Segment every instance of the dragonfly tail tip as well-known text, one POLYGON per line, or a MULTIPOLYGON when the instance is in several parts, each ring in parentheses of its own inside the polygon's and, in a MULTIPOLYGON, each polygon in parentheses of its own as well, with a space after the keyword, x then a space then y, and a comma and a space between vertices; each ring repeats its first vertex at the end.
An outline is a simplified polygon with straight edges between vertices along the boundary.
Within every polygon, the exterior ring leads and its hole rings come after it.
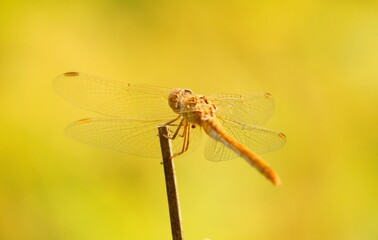
POLYGON ((276 176, 273 176, 273 178, 271 178, 272 183, 276 186, 278 186, 282 185, 282 182, 278 175, 274 175, 276 176))
POLYGON ((279 176, 274 172, 275 171, 270 168, 266 169, 265 170, 263 173, 275 186, 279 186, 282 185, 282 182, 279 176))

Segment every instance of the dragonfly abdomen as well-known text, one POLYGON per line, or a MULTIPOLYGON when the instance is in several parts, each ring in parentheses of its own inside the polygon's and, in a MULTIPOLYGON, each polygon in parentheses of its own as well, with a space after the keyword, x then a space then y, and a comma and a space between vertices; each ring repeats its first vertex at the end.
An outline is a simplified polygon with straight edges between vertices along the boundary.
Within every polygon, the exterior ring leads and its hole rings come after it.
POLYGON ((280 185, 281 181, 279 177, 269 165, 260 157, 241 143, 239 142, 233 137, 226 132, 218 121, 215 117, 211 117, 202 122, 201 124, 207 134, 212 138, 222 143, 243 158, 271 181, 274 185, 280 185))

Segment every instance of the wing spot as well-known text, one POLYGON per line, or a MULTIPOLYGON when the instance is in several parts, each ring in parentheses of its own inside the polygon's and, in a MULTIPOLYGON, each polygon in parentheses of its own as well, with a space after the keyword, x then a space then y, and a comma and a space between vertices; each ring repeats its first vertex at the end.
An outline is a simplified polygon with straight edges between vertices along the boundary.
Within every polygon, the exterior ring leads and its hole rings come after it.
POLYGON ((91 119, 87 118, 79 120, 78 119, 78 123, 81 124, 85 124, 91 122, 91 119))
POLYGON ((64 72, 64 76, 72 77, 75 76, 79 76, 79 72, 66 72, 65 74, 64 72))
POLYGON ((265 93, 264 94, 265 97, 270 99, 273 98, 271 94, 267 92, 265 93))
POLYGON ((278 135, 283 139, 287 139, 286 138, 285 134, 280 132, 278 135))

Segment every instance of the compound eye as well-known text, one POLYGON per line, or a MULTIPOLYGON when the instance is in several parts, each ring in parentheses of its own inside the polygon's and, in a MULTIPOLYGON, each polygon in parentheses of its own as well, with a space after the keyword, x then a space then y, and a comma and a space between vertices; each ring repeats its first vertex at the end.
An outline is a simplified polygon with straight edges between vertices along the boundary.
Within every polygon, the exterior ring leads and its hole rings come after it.
POLYGON ((187 93, 192 94, 192 91, 188 89, 184 89, 184 92, 187 93))

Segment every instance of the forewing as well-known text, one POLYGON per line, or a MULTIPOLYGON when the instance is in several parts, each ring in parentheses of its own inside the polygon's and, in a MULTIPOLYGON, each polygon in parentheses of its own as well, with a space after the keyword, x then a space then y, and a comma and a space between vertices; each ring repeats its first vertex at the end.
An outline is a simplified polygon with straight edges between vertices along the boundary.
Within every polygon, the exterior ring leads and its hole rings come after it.
MULTIPOLYGON (((254 152, 260 154, 268 152, 273 151, 283 146, 286 141, 286 137, 283 133, 259 127, 234 123, 225 121, 223 125, 224 130, 238 141, 254 152)), ((220 142, 213 139, 209 139, 206 146, 205 151, 205 155, 208 160, 215 161, 219 161, 232 159, 238 157, 238 155, 230 149, 220 142)))
POLYGON ((137 118, 152 119, 150 118, 174 116, 173 111, 168 107, 168 102, 169 89, 147 85, 131 84, 116 81, 76 72, 68 72, 58 77, 54 82, 54 86, 55 90, 69 100, 86 109, 97 112, 104 115, 119 117, 137 118))
POLYGON ((215 105, 218 109, 217 114, 220 118, 230 121, 238 123, 244 123, 250 125, 262 125, 266 122, 272 114, 274 110, 274 102, 272 96, 268 93, 256 93, 248 95, 226 94, 220 94, 211 96, 210 99, 215 105))

